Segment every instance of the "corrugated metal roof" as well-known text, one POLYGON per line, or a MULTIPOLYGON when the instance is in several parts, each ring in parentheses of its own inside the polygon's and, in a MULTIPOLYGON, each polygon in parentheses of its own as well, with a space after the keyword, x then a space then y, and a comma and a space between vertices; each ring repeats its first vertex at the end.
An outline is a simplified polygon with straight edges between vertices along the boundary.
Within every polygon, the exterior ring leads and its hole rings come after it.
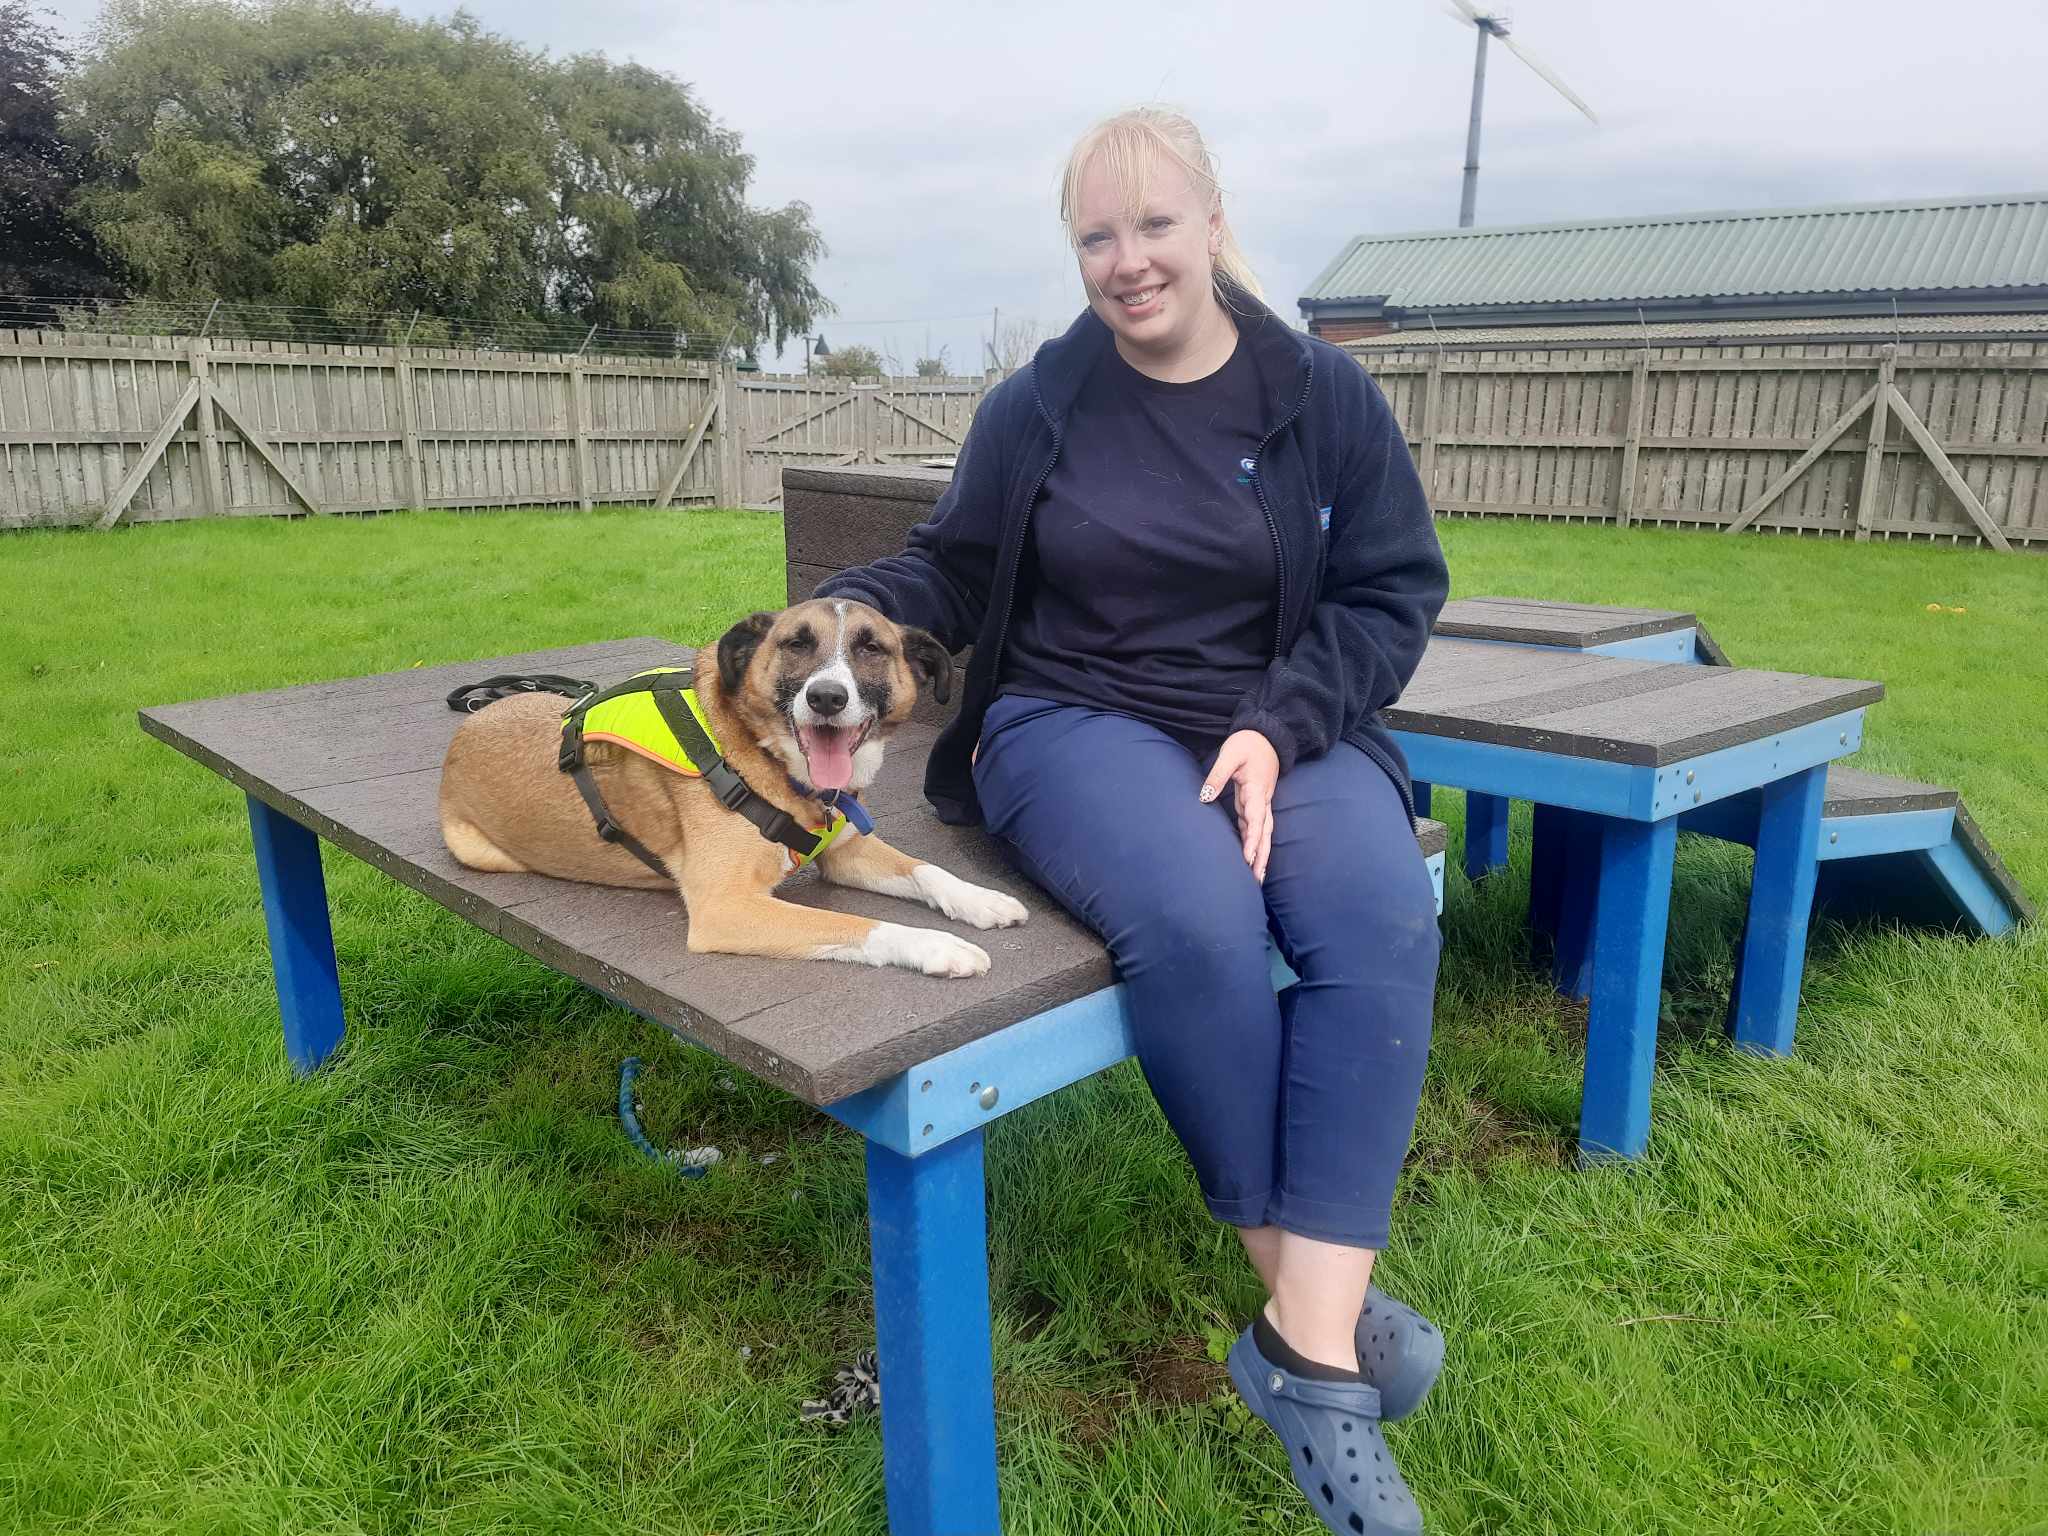
POLYGON ((1485 346, 1527 349, 1586 343, 1610 343, 1626 346, 1657 342, 1726 341, 1748 344, 1826 337, 1888 341, 1893 337, 1927 339, 1955 336, 2048 340, 2048 313, 1986 315, 1789 317, 1784 319, 1592 324, 1534 324, 1515 326, 1442 326, 1434 330, 1411 320, 1405 329, 1339 343, 1354 352, 1485 346))
POLYGON ((1756 295, 1885 292, 2048 286, 2048 193, 1907 203, 1854 204, 1418 232, 1355 238, 1310 286, 1302 303, 1380 298, 1389 308, 1417 309, 1485 305, 1616 302, 1756 295))

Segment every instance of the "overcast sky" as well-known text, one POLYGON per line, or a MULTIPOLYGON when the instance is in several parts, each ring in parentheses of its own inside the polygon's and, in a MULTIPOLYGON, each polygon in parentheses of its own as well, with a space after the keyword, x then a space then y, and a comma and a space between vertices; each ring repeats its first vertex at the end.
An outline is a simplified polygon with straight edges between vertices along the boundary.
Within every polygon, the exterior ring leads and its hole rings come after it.
MULTIPOLYGON (((904 362, 943 345, 956 370, 974 370, 993 310, 1060 328, 1081 306, 1079 285, 1056 223, 1056 179, 1071 141, 1100 115, 1149 99, 1175 104, 1197 119, 1218 157, 1232 220, 1276 310, 1293 319, 1296 298, 1353 234, 1455 226, 1475 35, 1437 0, 1124 7, 1064 0, 997 6, 926 1, 762 0, 717 5, 636 0, 471 0, 486 28, 558 54, 602 51, 682 78, 756 157, 755 203, 808 202, 831 249, 818 278, 838 312, 821 323, 828 341, 876 344, 904 362)), ((1510 225, 1563 218, 2048 190, 2048 116, 2038 107, 2048 64, 2048 2, 2000 0, 1717 0, 1685 7, 1649 0, 1527 0, 1506 8, 1516 35, 1599 113, 1595 128, 1505 50, 1490 46, 1478 222, 1510 225)), ((75 29, 96 13, 97 0, 45 0, 75 29)), ((446 16, 451 5, 401 0, 408 15, 446 16)))

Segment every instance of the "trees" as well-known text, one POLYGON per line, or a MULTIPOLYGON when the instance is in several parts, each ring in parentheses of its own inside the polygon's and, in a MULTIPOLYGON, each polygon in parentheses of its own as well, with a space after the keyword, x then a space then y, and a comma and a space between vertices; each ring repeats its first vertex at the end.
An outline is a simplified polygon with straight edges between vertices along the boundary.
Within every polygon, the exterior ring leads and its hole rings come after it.
POLYGON ((0 295, 108 295, 119 291, 115 276, 90 233, 68 216, 66 205, 86 172, 85 158, 60 133, 59 79, 70 64, 70 56, 27 0, 0 0, 0 295))
POLYGON ((71 121, 112 171, 79 199, 83 218, 132 269, 143 296, 272 302, 331 317, 417 310, 455 320, 453 331, 423 321, 417 340, 515 340, 520 322, 544 315, 588 325, 663 331, 744 351, 809 327, 826 305, 810 274, 824 247, 804 204, 760 211, 745 201, 753 162, 676 79, 592 54, 559 61, 483 31, 465 11, 446 21, 414 21, 361 0, 109 0, 89 56, 73 82, 71 121))
POLYGON ((989 345, 989 365, 1005 373, 1014 371, 1028 363, 1038 347, 1050 334, 1049 329, 1034 319, 1015 319, 999 324, 989 345))
POLYGON ((814 360, 814 371, 829 377, 856 379, 882 377, 887 371, 886 361, 876 348, 855 344, 842 347, 829 353, 826 357, 814 360))
POLYGON ((751 209, 743 196, 754 165, 735 134, 713 122, 677 81, 636 64, 613 65, 599 55, 568 60, 549 79, 553 112, 561 133, 559 186, 565 229, 561 303, 605 325, 688 324, 780 346, 788 336, 808 329, 824 305, 809 272, 825 249, 802 203, 767 212, 751 209))

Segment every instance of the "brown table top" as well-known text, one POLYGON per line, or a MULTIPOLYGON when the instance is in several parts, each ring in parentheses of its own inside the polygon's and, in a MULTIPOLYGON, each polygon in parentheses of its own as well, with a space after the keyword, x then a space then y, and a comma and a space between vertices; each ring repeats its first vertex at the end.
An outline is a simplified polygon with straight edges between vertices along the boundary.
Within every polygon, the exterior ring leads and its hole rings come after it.
POLYGON ((1605 762, 1661 766, 1762 738, 1876 702, 1884 696, 1881 683, 1757 670, 1629 660, 1558 647, 1511 648, 1476 640, 1433 637, 1400 703, 1383 714, 1394 730, 1498 744, 1605 762))
MULTIPOLYGON (((940 1053, 1111 984, 1112 968, 1103 944, 1007 865, 981 830, 945 826, 924 805, 921 780, 936 727, 913 720, 894 736, 881 776, 865 798, 889 842, 967 879, 1007 891, 1031 908, 1031 920, 1020 928, 981 932, 904 901, 828 885, 807 870, 778 888, 786 900, 959 933, 991 953, 991 973, 972 979, 933 979, 895 968, 687 953, 681 900, 673 893, 588 886, 541 876, 476 872, 457 864, 441 843, 436 805, 440 765, 460 717, 444 704, 452 687, 503 672, 545 672, 598 680, 688 660, 690 650, 658 639, 639 638, 144 709, 143 728, 330 841, 526 951, 815 1105, 832 1102, 940 1053)), ((1442 825, 1425 822, 1418 832, 1428 853, 1444 849, 1442 825)))
POLYGON ((1432 635, 1586 649, 1621 641, 1697 627, 1696 616, 1689 612, 1617 607, 1521 598, 1483 596, 1454 599, 1445 604, 1433 626, 1432 635))

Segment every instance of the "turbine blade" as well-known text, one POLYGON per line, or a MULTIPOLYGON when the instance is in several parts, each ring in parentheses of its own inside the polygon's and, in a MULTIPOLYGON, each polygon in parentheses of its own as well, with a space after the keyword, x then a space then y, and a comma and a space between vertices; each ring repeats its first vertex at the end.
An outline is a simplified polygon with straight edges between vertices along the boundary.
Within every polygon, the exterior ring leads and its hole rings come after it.
POLYGON ((1481 18, 1481 13, 1467 0, 1443 0, 1445 11, 1455 19, 1469 25, 1477 25, 1481 18))
POLYGON ((1550 85, 1597 126, 1599 120, 1591 108, 1554 73, 1535 57, 1511 35, 1495 34, 1502 43, 1543 80, 1550 85))

